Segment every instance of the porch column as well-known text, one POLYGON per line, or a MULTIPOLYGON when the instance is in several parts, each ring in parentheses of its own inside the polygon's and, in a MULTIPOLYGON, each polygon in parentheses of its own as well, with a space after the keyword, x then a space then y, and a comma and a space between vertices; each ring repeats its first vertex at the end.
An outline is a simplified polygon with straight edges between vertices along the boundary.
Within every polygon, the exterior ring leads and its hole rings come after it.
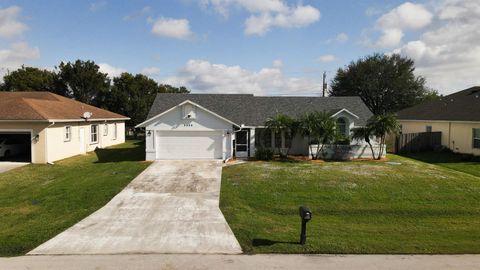
POLYGON ((250 153, 250 157, 254 157, 255 155, 255 128, 251 128, 250 131, 250 140, 249 145, 250 153))

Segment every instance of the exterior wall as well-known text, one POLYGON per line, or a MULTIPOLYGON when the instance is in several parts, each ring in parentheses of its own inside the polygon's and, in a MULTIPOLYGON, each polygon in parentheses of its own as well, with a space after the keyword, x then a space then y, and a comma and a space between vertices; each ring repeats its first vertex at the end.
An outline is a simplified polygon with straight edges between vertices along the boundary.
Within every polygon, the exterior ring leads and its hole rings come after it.
POLYGON ((147 136, 146 137, 146 160, 155 160, 156 156, 155 131, 223 131, 223 159, 231 158, 232 149, 231 148, 232 135, 233 129, 232 124, 200 108, 195 106, 194 113, 192 113, 192 104, 185 104, 185 105, 176 107, 176 108, 153 120, 146 127, 147 136), (189 112, 194 115, 194 119, 184 118, 185 114, 189 112), (184 108, 184 106, 188 106, 188 108, 184 108))
POLYGON ((474 123, 476 122, 467 123, 469 122, 455 122, 433 121, 414 121, 398 120, 402 126, 402 133, 411 133, 426 132, 426 126, 432 126, 432 132, 442 132, 442 145, 454 151, 455 152, 469 154, 480 155, 480 149, 473 149, 473 137, 472 130, 475 128, 480 128, 480 122, 474 123))
POLYGON ((15 130, 18 131, 30 131, 32 138, 32 163, 47 163, 46 154, 46 138, 45 134, 46 134, 45 130, 49 124, 49 123, 22 122, 2 122, 0 125, 0 131, 11 131, 15 130), (33 139, 38 135, 38 140, 33 139))
MULTIPOLYGON (((325 145, 322 150, 321 157, 327 159, 345 160, 362 159, 371 159, 373 158, 371 150, 369 144, 358 144, 356 145, 325 145)), ((380 152, 380 144, 373 144, 373 150, 376 156, 378 156, 380 152)), ((309 154, 311 157, 311 152, 316 153, 317 149, 317 145, 312 145, 311 150, 309 154)), ((384 145, 382 153, 382 157, 386 157, 386 148, 384 145)))
POLYGON ((125 142, 125 125, 123 121, 99 122, 91 121, 87 122, 57 123, 46 129, 46 138, 48 147, 46 161, 52 162, 76 155, 83 154, 81 150, 80 128, 84 128, 84 136, 85 150, 88 152, 93 151, 97 148, 103 148, 125 142), (94 124, 98 125, 98 142, 92 143, 90 140, 91 125, 94 124), (71 126, 71 138, 68 140, 65 139, 65 127, 71 126), (115 139, 114 128, 115 122, 117 125, 117 135, 115 139), (104 126, 108 125, 108 133, 105 132, 104 126))

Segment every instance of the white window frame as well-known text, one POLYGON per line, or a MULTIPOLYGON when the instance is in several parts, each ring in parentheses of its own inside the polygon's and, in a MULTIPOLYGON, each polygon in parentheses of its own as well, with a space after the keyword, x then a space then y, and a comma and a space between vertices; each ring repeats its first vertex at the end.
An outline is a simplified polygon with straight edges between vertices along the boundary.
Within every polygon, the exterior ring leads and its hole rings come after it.
POLYGON ((65 126, 64 129, 64 142, 68 142, 71 141, 72 134, 72 130, 71 126, 65 126))
POLYGON ((472 131, 472 148, 476 149, 480 149, 480 128, 473 128, 472 131), (478 141, 478 146, 475 145, 475 142, 478 141))
POLYGON ((118 135, 118 128, 117 123, 114 123, 114 128, 113 139, 116 140, 118 135))
POLYGON ((94 124, 90 125, 90 143, 93 144, 97 144, 99 139, 98 132, 98 124, 94 124), (93 132, 93 128, 95 127, 95 132, 93 132), (93 140, 93 138, 95 135, 95 140, 93 140))
POLYGON ((108 124, 106 124, 108 123, 104 124, 104 132, 103 136, 107 136, 109 132, 108 124))

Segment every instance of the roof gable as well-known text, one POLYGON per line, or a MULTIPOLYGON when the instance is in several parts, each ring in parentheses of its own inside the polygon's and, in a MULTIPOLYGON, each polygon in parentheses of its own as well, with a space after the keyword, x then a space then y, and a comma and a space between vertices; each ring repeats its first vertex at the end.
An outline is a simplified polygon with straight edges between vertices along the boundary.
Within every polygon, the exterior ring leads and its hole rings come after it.
POLYGON ((263 126, 267 118, 274 116, 279 113, 285 114, 295 118, 300 116, 307 112, 318 111, 337 112, 343 109, 347 110, 358 117, 357 125, 364 125, 366 121, 372 114, 370 111, 359 97, 306 97, 256 96, 249 94, 183 94, 161 93, 157 95, 148 115, 147 120, 187 100, 199 105, 218 115, 223 117, 239 125, 243 124, 247 126, 263 126))

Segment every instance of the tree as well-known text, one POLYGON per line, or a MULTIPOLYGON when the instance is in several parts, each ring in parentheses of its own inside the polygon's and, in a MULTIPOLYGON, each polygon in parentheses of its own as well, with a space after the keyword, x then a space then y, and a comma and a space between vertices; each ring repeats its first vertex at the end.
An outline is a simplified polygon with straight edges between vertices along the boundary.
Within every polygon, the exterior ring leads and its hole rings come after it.
POLYGON ((287 156, 289 151, 291 147, 291 143, 293 139, 297 132, 298 126, 298 122, 292 118, 286 115, 282 114, 278 114, 275 116, 266 120, 265 124, 266 128, 270 130, 275 134, 283 133, 286 142, 286 146, 287 150, 285 154, 281 151, 281 146, 279 146, 277 150, 280 156, 283 157, 287 156))
POLYGON ((125 115, 131 118, 126 124, 130 126, 134 126, 144 121, 146 118, 157 93, 163 93, 167 92, 172 93, 188 93, 189 91, 184 87, 177 88, 169 85, 158 85, 156 81, 141 74, 134 75, 129 73, 123 73, 118 77, 114 78, 110 91, 103 93, 103 97, 99 99, 105 108, 114 112, 125 115))
POLYGON ((324 112, 310 112, 312 113, 307 113, 302 116, 300 122, 300 129, 303 135, 307 137, 309 142, 310 150, 312 159, 318 159, 320 154, 323 149, 325 144, 331 143, 336 137, 336 125, 335 121, 328 113, 324 112), (314 155, 312 144, 317 144, 317 149, 314 155))
POLYGON ((87 61, 77 60, 73 63, 69 62, 67 63, 61 62, 59 66, 59 71, 58 76, 66 89, 64 90, 67 96, 71 97, 79 101, 96 106, 102 107, 103 102, 102 98, 104 98, 109 91, 110 85, 110 80, 105 73, 99 72, 99 66, 92 61, 87 61))
POLYGON ((412 59, 401 56, 397 54, 390 55, 378 54, 374 54, 350 63, 347 67, 338 69, 336 75, 331 84, 331 89, 329 92, 331 96, 359 96, 370 110, 375 114, 381 114, 398 111, 405 108, 410 107, 428 98, 439 94, 425 87, 426 80, 422 77, 414 74, 415 67, 412 59))
POLYGON ((362 139, 366 141, 369 145, 371 150, 373 159, 381 160, 384 149, 386 135, 391 133, 398 134, 400 127, 396 118, 394 114, 388 113, 387 114, 377 115, 372 116, 367 122, 366 126, 353 129, 353 139, 362 139), (374 138, 379 139, 379 153, 377 158, 370 140, 374 138))
POLYGON ((2 86, 2 91, 48 91, 56 93, 63 95, 65 94, 62 89, 64 89, 56 73, 46 70, 33 67, 28 67, 22 66, 22 67, 14 71, 7 74, 3 77, 4 82, 2 86))

